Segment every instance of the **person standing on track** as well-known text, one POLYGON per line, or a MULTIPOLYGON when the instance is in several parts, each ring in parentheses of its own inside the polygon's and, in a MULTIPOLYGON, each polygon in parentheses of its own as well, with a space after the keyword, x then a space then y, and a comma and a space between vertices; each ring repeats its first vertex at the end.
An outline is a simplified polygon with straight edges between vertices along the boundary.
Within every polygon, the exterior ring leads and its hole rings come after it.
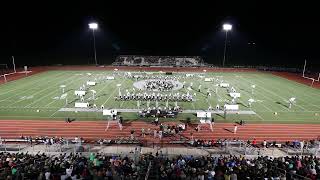
POLYGON ((237 128, 237 125, 234 125, 234 129, 233 133, 236 134, 237 130, 238 126, 237 128))
POLYGON ((154 129, 154 139, 158 138, 157 137, 157 131, 158 130, 154 129))
POLYGON ((145 137, 145 131, 143 127, 141 130, 141 133, 142 137, 145 137))

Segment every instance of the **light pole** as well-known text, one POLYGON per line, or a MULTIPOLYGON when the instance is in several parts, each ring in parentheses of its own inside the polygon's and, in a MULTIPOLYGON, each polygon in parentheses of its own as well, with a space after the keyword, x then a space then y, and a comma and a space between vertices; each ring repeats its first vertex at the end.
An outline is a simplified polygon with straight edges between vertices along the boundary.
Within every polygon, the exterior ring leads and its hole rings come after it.
POLYGON ((87 24, 89 25, 89 29, 92 29, 93 37, 94 54, 95 64, 98 65, 96 55, 96 50, 95 39, 95 35, 94 31, 97 29, 98 29, 98 24, 94 22, 87 24))
POLYGON ((226 56, 227 42, 227 36, 228 30, 229 32, 232 28, 232 25, 230 24, 223 24, 223 29, 226 33, 224 34, 226 34, 225 39, 224 54, 222 67, 223 66, 224 68, 226 56))

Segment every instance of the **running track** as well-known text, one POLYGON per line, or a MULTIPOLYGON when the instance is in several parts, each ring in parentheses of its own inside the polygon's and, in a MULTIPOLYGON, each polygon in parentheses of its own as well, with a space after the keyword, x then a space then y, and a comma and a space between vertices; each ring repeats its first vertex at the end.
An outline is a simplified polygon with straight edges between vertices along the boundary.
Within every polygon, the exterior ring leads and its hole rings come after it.
MULTIPOLYGON (((100 121, 76 121, 71 123, 67 123, 63 121, 42 120, 0 120, 0 138, 17 138, 22 135, 27 136, 53 136, 73 138, 76 136, 82 137, 86 140, 97 140, 101 138, 112 139, 119 137, 130 137, 130 132, 133 128, 136 131, 135 136, 139 137, 140 140, 146 140, 149 142, 159 142, 159 139, 154 139, 153 134, 144 138, 141 137, 141 128, 147 129, 150 128, 153 133, 153 129, 159 130, 159 127, 152 124, 141 121, 135 121, 124 124, 122 132, 116 124, 112 124, 106 132, 106 122, 100 121)), ((259 141, 268 140, 284 141, 291 140, 305 140, 318 138, 318 132, 320 132, 320 125, 288 124, 247 124, 243 126, 238 125, 238 130, 236 134, 232 133, 234 125, 233 123, 215 123, 213 132, 209 129, 208 125, 202 126, 203 128, 198 132, 194 131, 194 127, 188 127, 186 131, 181 134, 187 138, 191 138, 190 132, 192 132, 195 139, 212 140, 210 139, 229 138, 227 139, 239 138, 242 140, 246 140, 255 138, 259 141)), ((173 140, 178 140, 178 137, 167 137, 162 140, 166 142, 173 140)), ((169 123, 172 125, 175 123, 169 123)))

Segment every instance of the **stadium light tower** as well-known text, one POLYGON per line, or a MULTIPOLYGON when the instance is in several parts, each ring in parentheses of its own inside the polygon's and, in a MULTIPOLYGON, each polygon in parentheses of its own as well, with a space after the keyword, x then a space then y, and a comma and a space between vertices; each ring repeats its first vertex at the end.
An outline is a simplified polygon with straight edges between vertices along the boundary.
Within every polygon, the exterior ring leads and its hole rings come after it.
POLYGON ((228 30, 229 32, 232 28, 232 25, 230 24, 223 24, 223 29, 226 33, 225 40, 224 52, 223 63, 223 68, 225 64, 226 55, 227 43, 227 38, 228 30))
POLYGON ((94 22, 87 24, 89 25, 89 29, 91 29, 93 34, 93 39, 94 43, 93 41, 94 50, 94 54, 95 64, 98 65, 96 55, 96 50, 95 39, 95 35, 94 31, 98 29, 98 24, 94 22))

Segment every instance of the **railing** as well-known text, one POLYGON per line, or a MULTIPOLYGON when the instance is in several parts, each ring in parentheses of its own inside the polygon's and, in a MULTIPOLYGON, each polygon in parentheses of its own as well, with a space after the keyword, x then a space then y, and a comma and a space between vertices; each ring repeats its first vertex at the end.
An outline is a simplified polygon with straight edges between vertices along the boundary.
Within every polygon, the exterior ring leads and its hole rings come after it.
POLYGON ((147 172, 145 178, 145 180, 148 180, 150 172, 152 165, 151 161, 150 161, 147 172))
POLYGON ((287 177, 288 173, 291 177, 290 179, 297 179, 295 178, 306 180, 311 180, 311 179, 301 175, 292 173, 293 172, 288 172, 284 169, 274 166, 272 166, 270 167, 280 171, 280 174, 286 177, 287 177))

